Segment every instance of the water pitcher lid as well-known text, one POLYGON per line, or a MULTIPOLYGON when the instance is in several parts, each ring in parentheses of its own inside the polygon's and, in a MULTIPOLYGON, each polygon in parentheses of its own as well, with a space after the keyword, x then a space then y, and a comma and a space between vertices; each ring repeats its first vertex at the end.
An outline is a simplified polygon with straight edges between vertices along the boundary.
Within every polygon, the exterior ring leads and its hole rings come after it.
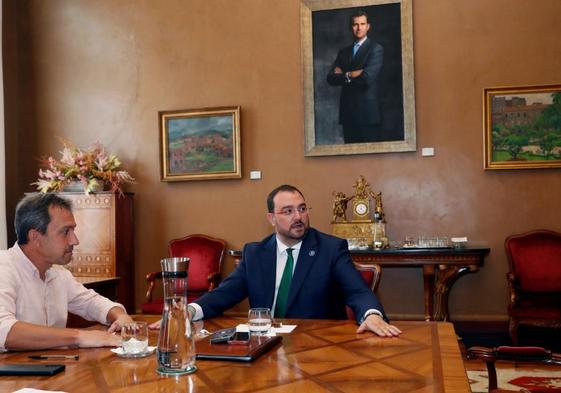
POLYGON ((187 272, 188 268, 188 264, 191 258, 183 257, 173 257, 171 258, 164 258, 160 260, 162 271, 165 272, 187 272))

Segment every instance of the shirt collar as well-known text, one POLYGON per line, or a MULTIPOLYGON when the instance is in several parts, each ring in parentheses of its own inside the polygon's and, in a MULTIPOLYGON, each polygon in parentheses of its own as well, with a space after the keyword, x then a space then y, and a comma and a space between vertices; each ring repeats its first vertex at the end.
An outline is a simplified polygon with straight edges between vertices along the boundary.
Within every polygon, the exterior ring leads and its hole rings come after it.
POLYGON ((291 248, 291 249, 299 251, 300 247, 301 249, 302 241, 299 242, 294 245, 290 246, 290 247, 286 245, 280 240, 278 236, 276 236, 277 246, 278 253, 281 254, 287 250, 285 249, 291 248))
MULTIPOLYGON (((35 265, 26 255, 22 250, 17 241, 12 248, 17 256, 16 261, 28 274, 38 278, 40 278, 40 274, 39 271, 35 265)), ((51 270, 52 266, 47 269, 45 273, 45 283, 51 279, 51 270)))
POLYGON ((19 265, 30 275, 34 276, 39 277, 39 272, 37 268, 22 250, 17 241, 12 248, 17 257, 16 260, 19 265))
POLYGON ((366 36, 364 37, 360 40, 355 42, 354 44, 357 45, 358 43, 359 47, 366 41, 368 37, 366 36))

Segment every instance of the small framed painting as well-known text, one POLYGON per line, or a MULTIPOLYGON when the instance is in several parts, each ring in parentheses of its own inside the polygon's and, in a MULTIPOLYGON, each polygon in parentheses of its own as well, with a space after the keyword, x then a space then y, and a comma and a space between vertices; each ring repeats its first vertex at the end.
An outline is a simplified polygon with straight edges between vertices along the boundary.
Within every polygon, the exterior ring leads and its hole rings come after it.
POLYGON ((161 181, 170 181, 203 180, 241 178, 240 115, 240 106, 226 107, 195 109, 159 112, 161 165, 161 181))
POLYGON ((484 169, 522 169, 545 168, 561 168, 561 85, 548 85, 546 86, 533 86, 511 87, 485 88, 483 94, 484 118, 484 169))

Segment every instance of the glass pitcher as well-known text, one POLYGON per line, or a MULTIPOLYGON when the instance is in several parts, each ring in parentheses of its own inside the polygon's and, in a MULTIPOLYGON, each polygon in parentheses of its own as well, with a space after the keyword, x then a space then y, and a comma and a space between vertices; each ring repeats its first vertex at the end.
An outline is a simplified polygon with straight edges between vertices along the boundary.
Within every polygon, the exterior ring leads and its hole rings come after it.
POLYGON ((193 373, 196 369, 195 362, 195 344, 192 327, 187 308, 187 282, 189 258, 175 257, 161 259, 162 276, 164 291, 164 305, 157 347, 158 373, 166 375, 177 375, 193 373))

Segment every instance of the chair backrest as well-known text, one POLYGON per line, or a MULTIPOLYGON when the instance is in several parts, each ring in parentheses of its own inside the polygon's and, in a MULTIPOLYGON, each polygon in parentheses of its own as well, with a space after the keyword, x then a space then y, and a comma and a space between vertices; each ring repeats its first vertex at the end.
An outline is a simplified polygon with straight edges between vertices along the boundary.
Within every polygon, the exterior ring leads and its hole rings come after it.
POLYGON ((533 292, 557 292, 561 291, 561 233, 548 230, 536 230, 525 233, 510 236, 505 239, 505 247, 508 258, 511 271, 515 276, 518 282, 518 286, 522 291, 533 292))
MULTIPOLYGON (((377 291, 381 275, 381 266, 378 264, 362 264, 353 262, 356 268, 359 272, 373 293, 377 291)), ((346 306, 347 319, 351 320, 355 320, 355 314, 349 306, 346 306)))
POLYGON ((381 275, 381 266, 378 264, 362 264, 354 262, 355 267, 359 272, 367 284, 371 289, 374 294, 377 290, 381 275))
POLYGON ((221 272, 223 256, 226 244, 223 240, 200 234, 194 234, 178 239, 174 239, 169 242, 169 253, 171 257, 186 257, 190 258, 188 272, 188 291, 208 291, 209 287, 209 275, 213 273, 221 272))

